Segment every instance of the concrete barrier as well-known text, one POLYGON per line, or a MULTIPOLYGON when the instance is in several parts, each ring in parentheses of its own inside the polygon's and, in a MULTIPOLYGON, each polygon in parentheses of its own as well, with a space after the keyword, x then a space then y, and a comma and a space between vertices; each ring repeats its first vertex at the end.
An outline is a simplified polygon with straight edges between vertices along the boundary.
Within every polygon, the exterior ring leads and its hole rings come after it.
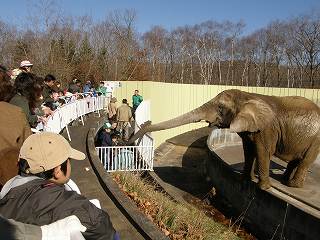
MULTIPOLYGON (((260 239, 265 239, 318 240, 320 235, 320 216, 318 210, 299 201, 290 197, 287 193, 281 192, 274 188, 264 191, 260 190, 256 182, 243 180, 239 171, 235 170, 238 167, 228 164, 215 153, 212 147, 210 153, 212 158, 206 162, 206 171, 213 183, 216 190, 216 198, 223 206, 226 210, 231 212, 233 216, 239 216, 238 223, 242 223, 255 235, 260 239)), ((213 140, 209 138, 208 145, 210 148, 213 140)), ((219 143, 219 138, 214 142, 219 143)), ((219 150, 219 144, 217 149, 219 150)), ((238 156, 234 156, 236 159, 238 156)))
POLYGON ((164 235, 155 224, 151 222, 123 192, 119 189, 118 184, 114 182, 110 174, 106 172, 106 171, 101 164, 95 148, 94 141, 96 135, 98 131, 103 125, 104 121, 99 122, 97 128, 91 128, 88 134, 87 139, 87 151, 89 154, 89 159, 96 174, 102 186, 108 195, 113 199, 117 206, 122 212, 129 220, 138 230, 142 236, 146 239, 169 240, 169 238, 164 235))

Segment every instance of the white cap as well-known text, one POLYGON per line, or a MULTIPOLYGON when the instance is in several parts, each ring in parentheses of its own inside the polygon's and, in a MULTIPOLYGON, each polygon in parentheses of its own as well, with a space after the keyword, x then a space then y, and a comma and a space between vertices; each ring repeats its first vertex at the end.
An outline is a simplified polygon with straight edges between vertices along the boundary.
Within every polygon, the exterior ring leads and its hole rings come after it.
POLYGON ((30 61, 26 60, 25 60, 20 63, 20 67, 26 67, 33 66, 33 65, 30 61))

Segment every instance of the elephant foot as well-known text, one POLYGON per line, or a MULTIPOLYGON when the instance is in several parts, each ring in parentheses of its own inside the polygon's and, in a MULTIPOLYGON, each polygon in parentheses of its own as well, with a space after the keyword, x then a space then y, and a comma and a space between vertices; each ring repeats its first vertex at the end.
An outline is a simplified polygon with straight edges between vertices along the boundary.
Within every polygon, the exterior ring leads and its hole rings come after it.
POLYGON ((255 181, 257 178, 255 174, 250 174, 250 179, 253 181, 255 181))
POLYGON ((292 179, 288 181, 287 184, 289 187, 302 188, 303 186, 303 181, 294 179, 292 179))
POLYGON ((258 184, 259 188, 262 190, 266 190, 270 188, 271 186, 270 182, 268 181, 262 181, 260 180, 258 184))

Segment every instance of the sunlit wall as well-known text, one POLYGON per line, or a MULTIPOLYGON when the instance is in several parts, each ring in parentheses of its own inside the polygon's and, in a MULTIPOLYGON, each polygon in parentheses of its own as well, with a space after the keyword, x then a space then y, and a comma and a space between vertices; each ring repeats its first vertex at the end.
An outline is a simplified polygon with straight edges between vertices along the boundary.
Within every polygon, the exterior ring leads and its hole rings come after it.
MULTIPOLYGON (((304 96, 316 102, 317 102, 320 97, 319 89, 299 89, 277 88, 249 87, 228 86, 206 85, 177 84, 145 81, 143 82, 128 82, 121 82, 121 87, 114 90, 114 95, 118 100, 117 104, 120 105, 123 98, 127 98, 129 103, 132 107, 132 96, 135 89, 139 90, 144 99, 151 101, 151 122, 156 123, 173 118, 189 111, 201 105, 217 95, 220 92, 226 89, 236 88, 245 91, 269 95, 284 96, 293 95, 304 96)), ((155 140, 155 148, 167 139, 190 130, 198 128, 207 124, 205 123, 193 123, 184 126, 152 133, 155 140)))

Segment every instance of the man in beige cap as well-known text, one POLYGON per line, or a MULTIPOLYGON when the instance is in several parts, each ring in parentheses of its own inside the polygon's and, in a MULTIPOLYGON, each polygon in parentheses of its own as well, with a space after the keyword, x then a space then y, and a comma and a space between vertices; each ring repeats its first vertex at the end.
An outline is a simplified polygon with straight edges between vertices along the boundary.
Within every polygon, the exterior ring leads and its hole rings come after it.
POLYGON ((19 69, 23 72, 31 72, 31 70, 33 66, 33 64, 28 60, 23 60, 25 61, 21 61, 20 66, 20 68, 19 69))
POLYGON ((0 211, 3 217, 12 219, 18 221, 36 225, 42 225, 49 224, 70 215, 75 215, 86 228, 82 235, 87 239, 102 239, 113 240, 115 236, 115 231, 107 213, 93 205, 89 200, 73 191, 68 191, 64 185, 70 179, 71 170, 70 159, 81 160, 85 160, 85 154, 71 147, 67 140, 60 135, 55 133, 43 132, 45 133, 34 134, 28 137, 23 144, 20 150, 19 169, 19 175, 9 180, 3 187, 0 194, 0 211))

